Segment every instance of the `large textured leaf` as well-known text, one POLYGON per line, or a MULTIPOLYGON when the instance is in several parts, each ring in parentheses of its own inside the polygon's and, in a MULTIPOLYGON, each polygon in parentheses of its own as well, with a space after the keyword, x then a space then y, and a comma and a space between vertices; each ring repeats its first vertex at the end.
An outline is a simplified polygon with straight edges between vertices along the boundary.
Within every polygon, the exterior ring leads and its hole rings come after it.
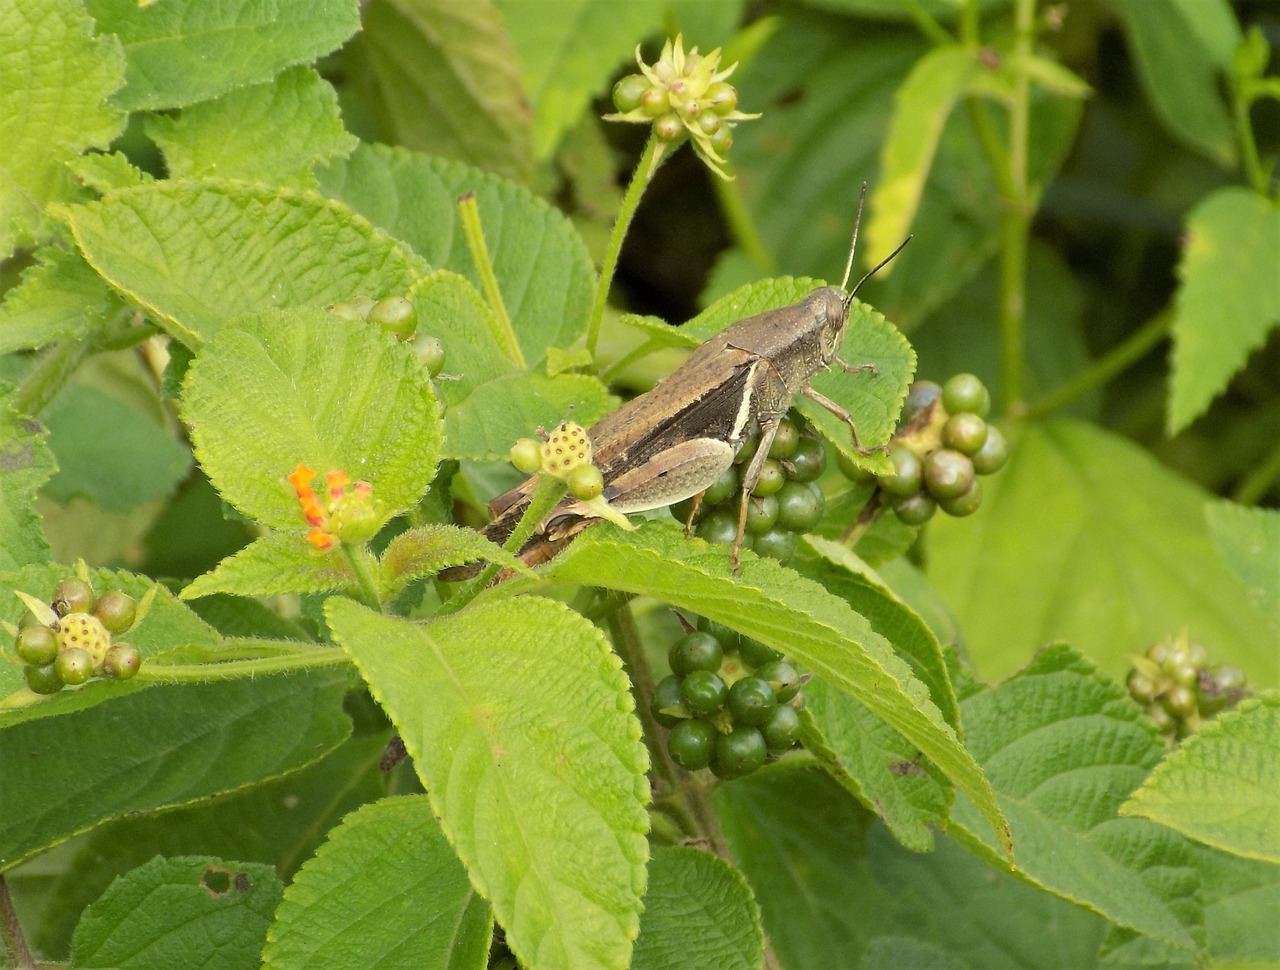
POLYGON ((213 98, 235 89, 266 81, 286 67, 306 63, 334 49, 359 28, 356 0, 272 0, 271 4, 250 0, 225 0, 213 4, 202 0, 174 0, 141 4, 134 0, 87 0, 101 32, 117 34, 128 60, 127 85, 115 100, 125 109, 160 109, 184 106, 213 98))
POLYGON ((1224 188, 1206 197, 1189 215, 1179 273, 1181 284, 1177 293, 1168 424, 1170 433, 1176 433, 1202 414, 1280 321, 1280 275, 1276 271, 1276 254, 1280 252, 1280 206, 1246 188, 1224 188))
POLYGON ((32 563, 47 561, 50 557, 49 547, 41 531, 39 518, 33 508, 36 493, 55 471, 56 466, 40 428, 35 422, 16 416, 0 402, 0 532, 8 538, 0 547, 0 569, 9 570, 32 563))
POLYGON ((519 181, 528 181, 532 165, 532 111, 521 80, 519 60, 493 0, 471 0, 464 4, 442 0, 372 0, 364 10, 363 27, 348 62, 357 84, 363 88, 379 140, 456 159, 519 181))
POLYGON ((1145 816, 1205 843, 1252 858, 1280 864, 1280 697, 1273 695, 1247 702, 1207 723, 1165 760, 1122 807, 1122 814, 1145 816))
POLYGON ((357 966, 366 970, 478 970, 486 965, 493 925, 489 909, 468 882, 466 872, 443 833, 426 796, 386 799, 348 815, 313 859, 304 866, 287 890, 269 933, 262 966, 268 970, 347 970, 357 966))
POLYGON ((124 83, 124 59, 115 37, 94 37, 93 23, 76 0, 9 0, 0 7, 0 149, 0 258, 7 257, 16 245, 30 241, 46 203, 70 196, 71 183, 61 165, 87 147, 104 147, 123 129, 124 115, 108 105, 106 99, 124 83))
POLYGON ((194 362, 184 383, 183 406, 203 468, 226 499, 250 516, 278 530, 306 530, 299 503, 283 480, 301 462, 322 475, 339 469, 355 480, 369 481, 386 517, 417 503, 434 476, 441 443, 441 420, 428 375, 410 348, 375 326, 347 321, 320 310, 261 313, 223 331, 194 362))
POLYGON ((183 589, 181 595, 185 600, 221 593, 249 596, 265 596, 289 593, 315 593, 357 589, 357 579, 346 558, 337 547, 322 553, 300 540, 297 535, 275 534, 261 537, 220 562, 213 570, 195 579, 183 589))
POLYGON ((628 965, 645 887, 647 760, 625 675, 597 629, 559 603, 528 597, 482 604, 425 625, 389 618, 335 597, 325 606, 329 625, 399 729, 443 826, 477 889, 488 899, 514 953, 529 968, 621 968, 628 965))
POLYGON ((258 965, 267 927, 283 892, 280 880, 269 866, 204 857, 184 857, 171 859, 155 858, 116 881, 86 912, 72 940, 74 966, 107 970, 147 970, 162 966, 198 966, 212 970, 254 970, 258 965))
MULTIPOLYGON (((972 694, 961 703, 968 746, 995 786, 1018 848, 1017 876, 1101 914, 1119 926, 1193 952, 1201 950, 1203 917, 1197 896, 1199 879, 1187 843, 1157 825, 1116 817, 1119 806, 1161 756, 1163 748, 1154 730, 1121 689, 1066 646, 1043 649, 1024 670, 999 686, 972 694)), ((987 832, 974 842, 973 823, 978 819, 967 799, 958 795, 952 819, 978 850, 995 862, 987 832)))
POLYGON ((923 752, 957 788, 967 791, 979 804, 1007 853, 1012 849, 990 785, 910 669, 861 615, 817 584, 744 549, 741 575, 733 575, 726 550, 699 540, 685 540, 673 523, 651 523, 624 537, 611 526, 595 528, 552 561, 546 574, 556 579, 646 595, 728 625, 783 652, 826 680, 828 684, 864 705, 923 752))
POLYGON ((418 257, 344 206, 314 194, 226 179, 163 181, 108 193, 101 201, 62 210, 85 257, 112 284, 149 309, 179 339, 193 347, 212 337, 225 321, 241 314, 274 307, 321 306, 358 295, 374 297, 404 292, 427 268, 418 257))
POLYGON ((1280 510, 1244 507, 1223 501, 1206 505, 1206 513, 1211 534, 1226 563, 1246 586, 1246 593, 1253 605, 1275 626, 1280 627, 1280 510))
POLYGON ((0 306, 0 355, 19 350, 34 349, 56 340, 82 338, 106 320, 110 312, 118 308, 119 300, 106 283, 79 254, 49 245, 35 252, 36 263, 23 272, 20 283, 4 295, 4 302, 0 306))
POLYGON ((982 676, 999 676, 1015 670, 1033 646, 1058 639, 1079 644, 1102 668, 1118 678, 1125 675, 1129 656, 1184 626, 1221 661, 1237 663, 1256 674, 1258 684, 1275 684, 1274 635, 1217 554, 1204 525, 1204 492, 1156 463, 1148 454, 1116 436, 1084 423, 1063 420, 1028 428, 1016 438, 1008 467, 987 480, 983 505, 975 515, 962 521, 939 517, 930 524, 928 576, 955 610, 973 663, 982 676))

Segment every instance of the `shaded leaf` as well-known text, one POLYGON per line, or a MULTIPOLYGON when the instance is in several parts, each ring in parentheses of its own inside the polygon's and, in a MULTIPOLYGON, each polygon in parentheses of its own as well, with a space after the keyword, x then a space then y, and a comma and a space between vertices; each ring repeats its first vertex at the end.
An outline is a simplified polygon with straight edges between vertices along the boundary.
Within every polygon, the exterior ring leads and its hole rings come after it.
POLYGON ((507 552, 474 530, 451 525, 427 525, 406 531, 393 539, 381 557, 383 596, 389 601, 407 584, 416 579, 432 575, 446 568, 482 559, 519 572, 528 572, 529 568, 516 556, 507 552))
POLYGON ((210 572, 196 578, 181 591, 182 599, 193 599, 219 593, 247 596, 276 595, 286 593, 316 593, 354 589, 357 581, 347 560, 337 547, 322 553, 309 545, 301 535, 274 534, 259 538, 221 562, 210 572))
POLYGON ((11 570, 32 563, 48 561, 51 557, 49 546, 41 530, 40 519, 34 509, 34 502, 37 491, 56 471, 56 465, 40 426, 34 421, 14 415, 7 406, 7 402, 0 401, 0 533, 8 537, 0 546, 0 569, 11 570))
POLYGON ((1280 512, 1270 509, 1246 507, 1223 501, 1206 505, 1208 525, 1215 544, 1229 567, 1246 586, 1246 593, 1251 603, 1276 626, 1280 626, 1280 512))
POLYGON ((0 354, 36 348, 61 339, 82 339, 103 323, 120 304, 108 285, 77 252, 68 252, 59 247, 47 246, 35 250, 35 263, 23 272, 20 282, 4 294, 4 302, 0 306, 0 354))

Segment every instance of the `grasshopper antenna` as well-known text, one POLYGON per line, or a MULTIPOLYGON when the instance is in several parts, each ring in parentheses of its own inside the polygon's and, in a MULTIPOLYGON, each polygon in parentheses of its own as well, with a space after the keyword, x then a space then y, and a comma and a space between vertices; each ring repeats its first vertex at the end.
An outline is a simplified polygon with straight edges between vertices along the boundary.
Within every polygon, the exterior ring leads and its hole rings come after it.
POLYGON ((867 183, 865 179, 862 184, 855 218, 855 222, 846 266, 840 287, 842 291, 846 289, 852 270, 856 248, 857 239, 867 190, 867 183))
POLYGON ((848 294, 844 302, 847 307, 854 296, 863 284, 898 255, 913 238, 910 234, 885 258, 863 276, 848 294))

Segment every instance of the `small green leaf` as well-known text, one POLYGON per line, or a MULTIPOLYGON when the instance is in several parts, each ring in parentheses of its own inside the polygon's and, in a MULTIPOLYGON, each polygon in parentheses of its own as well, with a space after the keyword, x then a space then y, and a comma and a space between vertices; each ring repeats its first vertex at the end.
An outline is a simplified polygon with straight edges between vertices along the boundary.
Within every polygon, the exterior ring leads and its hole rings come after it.
POLYGON ((195 347, 212 337, 225 321, 242 314, 274 307, 321 306, 358 295, 374 297, 405 292, 427 267, 402 244, 380 232, 344 206, 311 193, 229 180, 203 179, 158 182, 109 193, 101 201, 60 209, 89 263, 120 290, 147 307, 180 340, 195 347))
POLYGON ((1280 321, 1280 275, 1276 271, 1275 253, 1280 252, 1280 206, 1246 188, 1223 188, 1205 197, 1188 216, 1185 246, 1179 268, 1180 286, 1176 298, 1170 398, 1167 425, 1172 436, 1204 412, 1280 321))
POLYGON ((498 11, 490 0, 472 0, 464 5, 444 0, 372 0, 364 10, 363 27, 348 61, 357 86, 365 89, 379 141, 450 157, 522 182, 529 180, 532 167, 532 122, 530 106, 519 75, 519 61, 498 11))
POLYGON ((1227 565, 1245 585, 1249 601, 1275 626, 1280 627, 1280 510, 1251 508, 1222 501, 1208 504, 1205 509, 1212 538, 1227 565))
POLYGON ((418 578, 433 575, 446 568, 482 559, 518 572, 530 573, 529 568, 520 559, 473 530, 451 525, 429 525, 408 530, 391 541, 381 558, 383 595, 389 601, 408 583, 418 578))
POLYGON ((493 923, 489 908, 468 883, 467 874, 433 815, 426 795, 379 800, 347 816, 289 886, 270 929, 262 966, 267 970, 346 970, 358 966, 366 970, 479 970, 486 965, 493 923))
POLYGON ((37 491, 56 472, 56 464, 38 424, 12 414, 4 400, 0 398, 0 533, 8 537, 0 546, 0 569, 9 570, 51 559, 51 552, 41 530, 39 517, 33 508, 37 491))
POLYGON ((763 958, 763 939, 758 908, 744 877, 726 862, 703 850, 681 847, 656 848, 649 864, 649 884, 630 970, 713 970, 757 970, 763 958))
POLYGON ((329 625, 399 729, 444 828, 475 885, 490 902, 513 951, 527 966, 623 968, 627 965, 638 926, 647 855, 647 759, 625 674, 597 629, 561 604, 531 597, 473 604, 460 613, 420 625, 379 615, 348 601, 332 599, 325 605, 329 625))
POLYGON ((106 102, 124 81, 124 58, 116 37, 94 35, 94 24, 76 0, 9 0, 0 9, 0 145, 5 146, 0 161, 0 259, 8 256, 16 245, 31 243, 46 203, 72 197, 72 186, 61 165, 88 147, 105 147, 123 128, 125 117, 106 102))
POLYGON ((299 67, 284 71, 272 81, 232 91, 218 99, 189 107, 176 117, 155 115, 146 118, 146 132, 164 152, 169 177, 217 176, 312 188, 317 182, 310 172, 311 165, 348 154, 358 141, 343 129, 335 91, 313 68, 299 67))
POLYGON ((441 445, 441 421, 429 378, 410 348, 375 326, 344 320, 320 310, 261 313, 226 329, 196 358, 184 382, 183 414, 193 427, 193 441, 202 465, 225 499, 249 516, 275 529, 302 532, 307 528, 294 491, 284 480, 300 462, 322 475, 339 470, 372 484, 374 501, 381 503, 386 517, 415 505, 433 479, 441 445))
POLYGON ((130 187, 155 181, 154 176, 134 166, 127 156, 119 151, 91 153, 79 156, 67 163, 67 167, 77 179, 101 194, 117 189, 130 187))
POLYGON ((1199 732, 1187 739, 1158 766, 1121 808, 1121 814, 1147 817, 1204 843, 1250 858, 1280 863, 1280 696, 1270 695, 1243 702, 1236 708, 1204 723, 1199 732))
POLYGON ((122 108, 155 110, 183 106, 211 99, 233 90, 266 81, 286 67, 306 63, 337 48, 360 27, 356 0, 277 0, 265 5, 252 0, 234 0, 213 4, 195 0, 170 0, 142 5, 135 0, 88 0, 88 8, 102 32, 117 35, 128 59, 127 85, 115 100, 122 108))
POLYGON ((287 593, 317 593, 354 589, 357 581, 346 559, 336 547, 322 553, 310 546, 300 534, 275 534, 262 537, 220 562, 214 570, 196 578, 181 593, 182 599, 193 599, 219 593, 252 596, 277 595, 287 593))
POLYGON ((156 858, 119 879, 86 911, 73 937, 73 964, 78 967, 112 970, 144 970, 164 966, 199 966, 213 970, 253 970, 260 965, 259 957, 271 917, 282 896, 282 884, 271 867, 256 863, 231 862, 211 857, 183 857, 170 859, 156 858))
POLYGON ((23 272, 20 282, 5 294, 0 310, 0 354, 36 348, 61 339, 82 339, 103 323, 121 303, 107 284, 79 254, 54 246, 46 246, 36 250, 34 264, 23 272))

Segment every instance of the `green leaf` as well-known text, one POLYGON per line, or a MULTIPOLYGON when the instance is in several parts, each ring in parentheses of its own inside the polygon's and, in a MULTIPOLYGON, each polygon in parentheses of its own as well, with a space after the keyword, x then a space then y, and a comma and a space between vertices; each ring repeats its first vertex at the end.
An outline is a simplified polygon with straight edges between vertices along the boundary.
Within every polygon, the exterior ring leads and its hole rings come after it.
POLYGON ((434 574, 446 568, 482 559, 518 572, 529 572, 529 568, 516 556, 507 552, 474 530, 450 525, 429 525, 408 530, 391 541, 380 560, 383 595, 386 600, 392 599, 411 581, 434 574))
POLYGON ((1202 878, 1202 891, 1209 951, 1213 956, 1215 965, 1272 970, 1280 964, 1280 939, 1274 931, 1274 914, 1280 911, 1280 866, 1243 858, 1201 845, 1193 845, 1202 878))
POLYGON ((530 370, 541 370, 549 347, 567 348, 584 334, 595 286, 595 270, 583 241, 566 216, 524 188, 492 174, 455 162, 387 146, 361 146, 347 159, 318 172, 323 193, 339 199, 420 253, 433 267, 461 273, 478 286, 479 281, 462 229, 456 200, 466 192, 475 193, 483 231, 503 301, 530 370))
POLYGON ((536 967, 626 967, 635 936, 645 883, 647 760, 625 675, 597 628, 559 603, 528 597, 472 605, 460 613, 421 625, 378 615, 349 601, 330 599, 325 613, 336 638, 353 657, 374 694, 396 723, 444 828, 477 889, 489 900, 510 946, 524 964, 536 967))
POLYGON ((198 577, 181 591, 182 599, 193 599, 219 593, 253 596, 274 595, 289 593, 317 593, 355 589, 358 582, 342 552, 336 547, 322 553, 311 546, 298 534, 275 534, 258 538, 232 556, 223 560, 210 572, 198 577))
POLYGON ((369 970, 462 970, 486 966, 493 922, 488 907, 467 882, 467 874, 444 835, 425 795, 387 799, 364 807, 348 816, 291 883, 269 932, 262 966, 268 970, 292 970, 296 968, 345 970, 357 966, 369 970))
POLYGON ((1280 626, 1280 512, 1272 509, 1251 508, 1222 501, 1208 504, 1205 508, 1209 529, 1214 542, 1227 565, 1245 585, 1247 595, 1253 606, 1275 626, 1280 626))
POLYGON ((102 32, 117 34, 128 60, 126 88, 115 99, 120 106, 129 110, 181 107, 217 97, 235 89, 267 81, 286 67, 306 63, 337 48, 359 28, 359 14, 355 0, 276 0, 269 4, 240 0, 211 4, 196 0, 178 0, 142 5, 135 0, 88 0, 87 5, 102 32))
POLYGON ((34 709, 45 716, 0 719, 0 759, 6 764, 6 783, 0 791, 0 870, 112 817, 189 802, 301 768, 341 742, 350 729, 341 707, 347 676, 326 671, 316 675, 259 677, 254 680, 146 688, 87 708, 52 716, 55 705, 47 702, 34 709))
POLYGON ((1242 37, 1235 16, 1226 0, 1165 0, 1153 3, 1148 0, 1121 0, 1115 7, 1127 31, 1146 92, 1165 127, 1187 145, 1227 168, 1235 161, 1236 153, 1230 117, 1219 93, 1220 76, 1230 71, 1232 53, 1242 37))
POLYGON ((105 147, 123 128, 125 117, 106 102, 124 80, 124 58, 115 37, 94 37, 94 24, 76 0, 9 0, 0 9, 0 145, 5 145, 0 161, 0 259, 8 256, 16 246, 31 243, 46 203, 72 197, 72 186, 61 165, 88 147, 105 147))
POLYGON ((206 179, 156 182, 107 194, 101 201, 61 209, 86 259, 116 287, 153 312, 154 318, 180 340, 195 347, 212 337, 225 321, 241 314, 274 307, 321 306, 357 295, 376 297, 403 292, 427 269, 419 258, 345 207, 312 193, 228 180, 206 179))
POLYGON ((81 155, 67 163, 68 168, 76 178, 101 194, 116 189, 130 187, 155 181, 154 176, 138 168, 119 150, 81 155))
POLYGON ((72 939, 74 966, 110 970, 147 970, 162 966, 198 966, 212 970, 251 970, 259 966, 259 957, 271 917, 282 896, 282 883, 269 866, 253 863, 229 862, 211 857, 156 858, 116 881, 86 912, 72 939))
POLYGON ((837 689, 861 703, 918 747, 954 784, 984 806, 984 813, 1008 853, 1007 831, 989 783, 929 697, 925 687, 865 618, 820 586, 775 563, 743 550, 741 574, 733 574, 726 549, 697 539, 685 540, 674 523, 650 523, 623 537, 613 527, 597 527, 555 558, 543 574, 549 578, 646 595, 727 625, 786 653, 837 689))
POLYGON ((0 354, 36 348, 63 339, 82 339, 103 323, 121 303, 103 279, 76 253, 54 246, 45 246, 35 251, 35 263, 23 272, 20 282, 6 293, 0 308, 0 354))
POLYGON ((707 852, 695 848, 669 847, 655 849, 649 868, 649 884, 630 970, 756 970, 763 961, 763 942, 758 907, 743 876, 724 861, 707 852))
POLYGON ((534 147, 536 158, 545 159, 552 155, 565 132, 576 125, 591 98, 603 94, 619 66, 632 58, 637 39, 660 27, 665 4, 652 0, 634 0, 622 5, 605 0, 560 0, 551 15, 544 6, 511 0, 497 0, 504 24, 519 54, 527 91, 534 107, 534 147))
POLYGON ((169 177, 219 176, 311 188, 317 183, 309 168, 314 164, 350 153, 358 141, 343 129, 334 88, 309 66, 287 69, 270 82, 235 90, 217 99, 187 108, 179 116, 148 116, 144 130, 163 150, 169 177))
POLYGON ((1023 662, 1031 646, 1059 639, 1087 646, 1091 658, 1117 679, 1126 675, 1131 654, 1184 627, 1220 661, 1235 663, 1256 674, 1255 682, 1268 683, 1275 678, 1274 635, 1220 559, 1204 525, 1205 492, 1156 463, 1148 453, 1108 432, 1080 422, 1061 420, 1027 428, 1013 440, 1010 462, 1002 471, 984 481, 985 499, 977 514, 963 521, 940 516, 930 523, 928 576, 955 610, 973 664, 982 677, 1004 676, 1023 662))
POLYGON ((1179 267, 1180 286, 1176 298, 1168 429, 1171 435, 1184 428, 1204 412, 1280 321, 1280 274, 1276 273, 1275 253, 1280 252, 1280 206, 1246 188, 1223 188, 1207 196, 1189 215, 1182 258, 1179 267))
POLYGON ((1187 739, 1162 762, 1121 808, 1121 814, 1147 817, 1204 843, 1251 858, 1280 864, 1280 696, 1270 695, 1243 702, 1236 708, 1204 723, 1198 733, 1187 739))
POLYGON ((881 825, 869 825, 869 818, 826 773, 786 761, 715 790, 714 803, 727 839, 760 904, 770 943, 782 967, 858 970, 888 942, 908 938, 938 949, 971 970, 1097 970, 1097 946, 1107 924, 1096 916, 989 868, 949 838, 940 837, 935 851, 922 854, 905 850, 881 825))
POLYGON ((358 88, 363 88, 379 141, 427 151, 464 162, 524 183, 532 172, 532 112, 520 77, 519 60, 492 0, 473 0, 463 5, 444 0, 372 0, 364 10, 363 29, 347 62, 358 88))
POLYGON ((184 382, 183 415, 193 427, 193 441, 202 466, 227 501, 251 517, 275 529, 302 532, 307 528, 293 490, 281 481, 302 462, 321 475, 337 470, 373 485, 373 497, 387 516, 415 505, 431 483, 440 452, 441 422, 429 377, 410 348, 376 326, 344 320, 320 310, 266 311, 223 330, 195 360, 184 382))
POLYGON ((0 570, 11 570, 28 564, 48 561, 51 557, 49 546, 41 530, 40 519, 34 509, 35 495, 41 487, 56 471, 56 464, 37 422, 14 415, 9 409, 6 402, 0 399, 0 533, 8 537, 0 546, 0 570))
MULTIPOLYGON (((1115 817, 1119 806, 1160 757, 1163 748, 1152 726, 1128 699, 1125 691, 1069 648, 1059 645, 1041 650, 1026 668, 999 686, 970 695, 961 704, 967 744, 999 793, 1000 806, 1009 821, 1018 851, 1016 875, 1030 883, 1101 914, 1119 926, 1193 952, 1201 950, 1202 913, 1197 899, 1198 879, 1187 844, 1155 825, 1115 817)), ((973 835, 978 815, 964 797, 958 797, 952 815, 957 830, 980 854, 999 865, 990 837, 973 835)))
POLYGON ((115 397, 90 386, 76 384, 68 388, 48 410, 46 418, 50 445, 58 459, 59 469, 46 486, 45 493, 64 505, 75 497, 86 497, 108 511, 128 511, 143 503, 172 493, 189 471, 192 455, 161 424, 115 397))

